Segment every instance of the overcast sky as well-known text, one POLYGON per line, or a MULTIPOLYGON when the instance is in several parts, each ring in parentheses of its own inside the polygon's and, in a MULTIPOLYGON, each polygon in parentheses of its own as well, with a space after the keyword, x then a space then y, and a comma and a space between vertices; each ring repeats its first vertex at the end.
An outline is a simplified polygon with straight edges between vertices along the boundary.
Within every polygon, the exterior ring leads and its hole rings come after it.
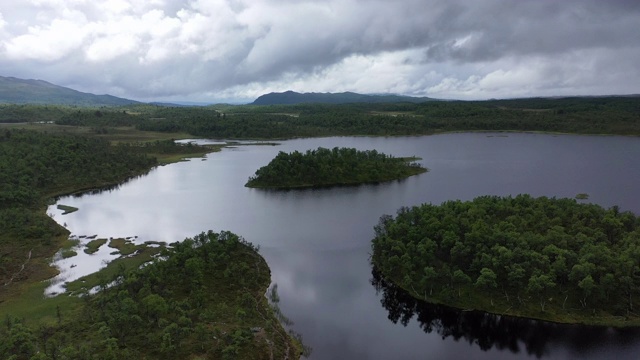
POLYGON ((0 75, 43 80, 82 91, 119 96, 144 101, 164 100, 217 101, 250 100, 270 91, 389 93, 440 98, 479 99, 542 96, 623 94, 640 93, 640 0, 313 0, 2 0, 0 6, 0 75))

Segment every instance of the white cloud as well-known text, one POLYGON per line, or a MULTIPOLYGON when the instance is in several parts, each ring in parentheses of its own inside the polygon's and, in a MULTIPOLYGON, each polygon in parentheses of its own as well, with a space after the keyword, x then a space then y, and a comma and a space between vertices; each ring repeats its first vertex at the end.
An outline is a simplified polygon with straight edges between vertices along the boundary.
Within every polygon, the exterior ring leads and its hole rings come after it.
POLYGON ((86 56, 90 61, 101 62, 107 62, 115 58, 128 53, 137 48, 139 43, 139 39, 131 34, 117 34, 110 36, 102 37, 92 42, 86 50, 86 56))
POLYGON ((37 60, 41 62, 48 62, 60 60, 71 52, 80 47, 85 35, 79 26, 75 23, 68 20, 54 20, 51 24, 45 27, 36 26, 30 27, 27 34, 17 36, 4 43, 8 58, 12 60, 30 59, 37 60))
POLYGON ((129 1, 123 0, 109 0, 102 3, 98 3, 97 6, 101 11, 111 14, 116 15, 124 13, 131 9, 132 7, 129 1))

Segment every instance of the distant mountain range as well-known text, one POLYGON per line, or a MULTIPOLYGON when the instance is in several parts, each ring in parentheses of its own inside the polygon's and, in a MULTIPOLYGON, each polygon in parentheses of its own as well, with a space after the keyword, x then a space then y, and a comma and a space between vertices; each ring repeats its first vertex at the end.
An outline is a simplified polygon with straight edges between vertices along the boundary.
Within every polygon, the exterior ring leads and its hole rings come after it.
POLYGON ((23 104, 51 104, 66 105, 89 106, 113 106, 134 104, 139 102, 109 95, 97 95, 78 91, 68 88, 52 84, 42 80, 29 80, 0 76, 0 103, 23 104))
POLYGON ((384 103, 407 102, 418 103, 430 101, 436 101, 436 99, 425 97, 413 97, 389 94, 383 95, 367 95, 350 92, 334 93, 300 93, 292 91, 287 91, 280 93, 271 93, 260 96, 251 104, 256 105, 285 105, 309 103, 325 103, 332 104, 355 103, 384 103))

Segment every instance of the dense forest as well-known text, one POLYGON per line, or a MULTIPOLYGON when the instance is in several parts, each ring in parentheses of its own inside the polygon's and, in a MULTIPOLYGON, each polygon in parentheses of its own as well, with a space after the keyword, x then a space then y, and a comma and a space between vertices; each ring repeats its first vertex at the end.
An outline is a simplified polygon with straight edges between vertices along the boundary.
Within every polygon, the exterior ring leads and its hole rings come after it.
POLYGON ((140 269, 119 273, 113 278, 104 278, 99 292, 94 295, 85 294, 79 310, 58 309, 55 322, 35 328, 14 317, 7 317, 0 329, 0 358, 17 360, 56 359, 88 360, 93 359, 182 359, 196 356, 201 359, 297 359, 302 348, 284 331, 264 295, 271 281, 269 269, 263 258, 257 253, 258 249, 235 234, 227 232, 215 233, 210 231, 174 244, 162 253, 162 258, 140 269))
POLYGON ((269 164, 257 170, 254 176, 250 177, 245 186, 259 188, 285 188, 318 187, 372 183, 401 179, 427 171, 424 167, 419 164, 406 159, 393 157, 373 150, 359 151, 354 148, 340 148, 336 147, 332 149, 320 148, 302 153, 295 151, 291 153, 280 152, 269 164))
POLYGON ((376 235, 372 242, 372 262, 384 276, 419 298, 462 308, 472 308, 493 312, 563 322, 595 323, 617 325, 638 324, 637 303, 640 297, 640 219, 630 212, 620 212, 616 206, 606 209, 594 204, 580 204, 575 199, 536 198, 526 195, 512 197, 483 196, 467 202, 448 201, 438 206, 429 204, 398 210, 396 217, 383 216, 375 229, 376 235))
POLYGON ((591 98, 542 98, 478 101, 433 101, 421 103, 399 102, 387 103, 269 105, 262 106, 250 105, 233 106, 227 105, 215 105, 204 107, 177 107, 143 104, 116 107, 82 108, 24 105, 1 105, 0 122, 53 121, 61 125, 85 126, 98 129, 120 126, 135 127, 139 130, 173 133, 182 132, 204 137, 223 138, 265 139, 343 135, 371 135, 380 136, 403 135, 421 135, 452 131, 537 131, 591 134, 607 134, 640 135, 640 97, 595 97, 591 98))

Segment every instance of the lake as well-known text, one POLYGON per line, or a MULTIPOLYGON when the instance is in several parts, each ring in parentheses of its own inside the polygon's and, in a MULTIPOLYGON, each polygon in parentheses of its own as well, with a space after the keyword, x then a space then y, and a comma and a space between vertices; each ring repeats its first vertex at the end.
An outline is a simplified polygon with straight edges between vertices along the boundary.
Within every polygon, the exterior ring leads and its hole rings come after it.
MULTIPOLYGON (((589 193, 589 201, 608 207, 615 205, 640 215, 640 139, 631 137, 488 133, 461 133, 418 137, 339 137, 287 140, 276 146, 242 146, 207 155, 206 161, 198 159, 156 168, 147 175, 130 181, 111 191, 59 199, 58 203, 78 207, 79 211, 64 215, 52 205, 47 211, 76 235, 97 235, 101 237, 137 237, 136 242, 151 240, 173 242, 206 230, 230 230, 259 246, 272 271, 272 281, 278 283, 281 310, 296 323, 293 327, 313 349, 311 359, 432 359, 453 358, 500 359, 540 357, 558 359, 578 357, 600 359, 636 357, 640 348, 640 332, 576 326, 563 326, 474 314, 461 319, 450 311, 407 300, 402 294, 372 283, 372 270, 368 260, 374 225, 382 214, 394 214, 398 208, 428 202, 436 204, 453 199, 470 200, 479 195, 514 195, 526 193, 536 196, 574 197, 579 193, 589 193), (304 151, 320 147, 354 147, 360 150, 374 149, 396 156, 418 156, 429 172, 403 180, 383 184, 327 189, 272 191, 244 188, 245 181, 260 167, 265 165, 280 151, 304 151)), ((60 279, 74 279, 88 271, 94 271, 110 258, 105 245, 96 255, 83 255, 58 262, 62 271, 60 279)))

